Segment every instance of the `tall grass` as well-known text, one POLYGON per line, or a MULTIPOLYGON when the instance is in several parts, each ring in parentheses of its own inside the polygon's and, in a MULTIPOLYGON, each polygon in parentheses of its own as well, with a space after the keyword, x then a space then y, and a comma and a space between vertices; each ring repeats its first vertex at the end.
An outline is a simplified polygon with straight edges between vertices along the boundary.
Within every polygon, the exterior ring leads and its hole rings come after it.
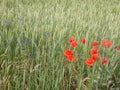
POLYGON ((120 44, 120 8, 120 0, 1 0, 0 3, 0 64, 0 90, 109 90, 113 88, 120 90, 120 70, 119 72, 120 64, 120 52, 116 50, 116 46, 120 44), (100 41, 105 38, 109 39, 113 42, 113 46, 110 48, 106 48, 98 47, 103 51, 102 55, 106 56, 109 60, 109 64, 105 65, 101 65, 97 61, 93 67, 86 66, 84 62, 90 55, 91 43, 94 40, 98 40, 100 41), (65 49, 71 48, 69 45, 68 40, 71 35, 75 37, 80 44, 74 49, 77 56, 76 62, 68 62, 63 53, 65 49), (80 43, 81 38, 86 38, 88 43, 85 46, 80 43))

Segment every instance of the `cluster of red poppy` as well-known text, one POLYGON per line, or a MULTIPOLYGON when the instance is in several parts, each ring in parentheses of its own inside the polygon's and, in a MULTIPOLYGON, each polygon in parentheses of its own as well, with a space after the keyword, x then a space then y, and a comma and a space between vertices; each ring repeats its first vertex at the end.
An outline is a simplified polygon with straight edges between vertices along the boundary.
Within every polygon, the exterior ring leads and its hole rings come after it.
MULTIPOLYGON (((67 57, 68 61, 75 61, 76 57, 74 54, 73 50, 68 49, 64 51, 64 55, 67 57)), ((69 37, 69 42, 71 46, 72 47, 76 47, 78 44, 75 39, 76 38, 72 37, 70 39, 69 37)), ((84 38, 80 41, 84 44, 86 43, 86 39, 84 38)))
MULTIPOLYGON (((93 66, 95 61, 99 59, 101 64, 107 64, 108 63, 108 59, 104 57, 101 57, 99 56, 100 52, 99 47, 98 49, 99 41, 96 40, 92 42, 93 49, 92 47, 91 51, 90 49, 91 57, 89 57, 86 61, 85 59, 85 64, 91 66, 93 66)), ((67 57, 68 61, 75 61, 76 57, 74 54, 73 50, 68 49, 64 51, 64 55, 67 57)), ((113 45, 112 41, 111 41, 107 39, 103 39, 102 42, 102 46, 105 47, 111 47, 113 45)), ((69 44, 70 42, 71 47, 76 47, 78 45, 78 41, 77 43, 74 37, 70 37, 69 40, 69 44)), ((86 38, 82 38, 81 41, 82 44, 86 44, 86 38)), ((117 50, 120 50, 120 45, 118 45, 117 48, 117 50)))
POLYGON ((104 39, 102 41, 102 46, 107 47, 111 47, 112 46, 112 42, 110 40, 104 39))
POLYGON ((76 58, 76 56, 75 56, 73 51, 69 49, 68 49, 64 51, 64 55, 67 57, 68 61, 74 61, 76 58))
MULTIPOLYGON (((99 55, 100 51, 97 46, 98 46, 99 42, 97 41, 93 41, 92 44, 93 47, 90 52, 91 53, 91 57, 86 60, 85 63, 86 64, 90 66, 93 66, 95 61, 99 59, 99 55)), ((101 57, 100 59, 100 63, 103 64, 104 64, 108 63, 108 59, 104 57, 101 57)), ((104 43, 103 45, 105 46, 104 43)), ((109 45, 108 43, 107 45, 109 45)))
POLYGON ((71 46, 74 47, 78 45, 78 43, 76 42, 74 37, 71 37, 69 40, 71 46))
MULTIPOLYGON (((77 58, 76 57, 74 54, 73 50, 68 49, 64 51, 64 55, 67 57, 68 61, 73 61, 77 58)), ((70 39, 69 37, 69 42, 72 47, 76 47, 78 44, 75 40, 74 36, 73 38, 72 36, 70 39)))

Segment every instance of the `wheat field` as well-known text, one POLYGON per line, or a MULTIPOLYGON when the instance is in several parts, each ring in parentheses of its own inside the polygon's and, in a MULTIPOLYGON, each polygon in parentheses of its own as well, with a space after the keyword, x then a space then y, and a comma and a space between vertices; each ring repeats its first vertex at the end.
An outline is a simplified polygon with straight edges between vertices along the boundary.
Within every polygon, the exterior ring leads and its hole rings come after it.
POLYGON ((116 49, 118 45, 120 45, 120 0, 0 0, 0 90, 120 90, 120 51, 116 49), (108 63, 103 65, 99 64, 99 60, 95 62, 93 68, 85 64, 85 60, 90 56, 90 51, 92 47, 91 43, 95 40, 99 41, 100 56, 105 56, 109 61, 108 63), (64 55, 64 51, 67 49, 73 49, 77 59, 73 62, 69 62, 64 55), (101 42, 103 39, 107 39, 111 40, 113 44, 110 48, 106 47, 102 47, 101 42), (78 43, 78 46, 74 48, 71 47, 68 41, 73 35, 78 43), (82 38, 86 38, 88 44, 84 45, 80 42, 82 38))

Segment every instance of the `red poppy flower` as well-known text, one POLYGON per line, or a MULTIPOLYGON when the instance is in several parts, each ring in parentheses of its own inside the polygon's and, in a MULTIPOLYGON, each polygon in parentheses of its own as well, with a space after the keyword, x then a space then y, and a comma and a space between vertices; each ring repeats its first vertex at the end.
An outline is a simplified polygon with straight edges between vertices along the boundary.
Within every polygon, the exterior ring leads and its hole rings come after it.
POLYGON ((107 64, 108 63, 108 59, 104 57, 103 56, 100 60, 100 63, 103 64, 107 64))
POLYGON ((120 50, 120 44, 118 47, 117 45, 117 50, 120 50))
POLYGON ((64 51, 64 55, 67 56, 74 54, 73 53, 73 51, 68 49, 64 51))
POLYGON ((97 48, 95 47, 91 49, 91 54, 94 55, 92 54, 97 54, 101 51, 97 48))
POLYGON ((98 41, 94 41, 93 43, 92 41, 92 46, 98 46, 99 41, 98 43, 98 41))
POLYGON ((113 45, 112 41, 105 39, 103 39, 102 42, 102 46, 107 47, 111 47, 113 45))
POLYGON ((81 41, 84 45, 86 43, 86 39, 84 38, 83 37, 81 41))
POLYGON ((78 45, 78 43, 74 41, 72 43, 71 41, 71 46, 74 47, 78 45))
POLYGON ((98 59, 98 54, 94 54, 90 57, 94 59, 94 61, 98 59))
POLYGON ((70 37, 69 40, 70 43, 76 40, 75 39, 74 37, 70 37))
POLYGON ((88 58, 85 62, 86 65, 93 66, 94 65, 94 61, 93 58, 88 58))
POLYGON ((76 57, 77 56, 72 55, 68 55, 67 57, 68 61, 75 61, 76 57))

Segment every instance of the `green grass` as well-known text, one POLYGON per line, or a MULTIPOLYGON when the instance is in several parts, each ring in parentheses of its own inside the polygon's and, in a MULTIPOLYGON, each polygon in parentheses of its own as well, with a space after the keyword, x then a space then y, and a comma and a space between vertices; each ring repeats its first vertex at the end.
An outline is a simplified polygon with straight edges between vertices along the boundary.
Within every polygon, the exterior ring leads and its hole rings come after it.
POLYGON ((0 3, 0 90, 109 90, 115 87, 115 90, 120 89, 120 70, 119 72, 120 64, 120 51, 116 50, 116 46, 120 44, 120 0, 1 0, 0 3), (85 60, 90 56, 91 42, 98 39, 100 43, 103 38, 107 38, 113 42, 113 46, 110 48, 104 48, 100 46, 99 47, 105 57, 109 59, 109 64, 104 65, 100 65, 97 61, 92 68, 84 64, 85 60), (77 57, 76 62, 68 62, 64 55, 64 50, 71 48, 68 42, 69 37, 75 36, 79 44, 74 50, 77 57), (88 43, 85 46, 80 43, 81 38, 85 37, 88 43))

